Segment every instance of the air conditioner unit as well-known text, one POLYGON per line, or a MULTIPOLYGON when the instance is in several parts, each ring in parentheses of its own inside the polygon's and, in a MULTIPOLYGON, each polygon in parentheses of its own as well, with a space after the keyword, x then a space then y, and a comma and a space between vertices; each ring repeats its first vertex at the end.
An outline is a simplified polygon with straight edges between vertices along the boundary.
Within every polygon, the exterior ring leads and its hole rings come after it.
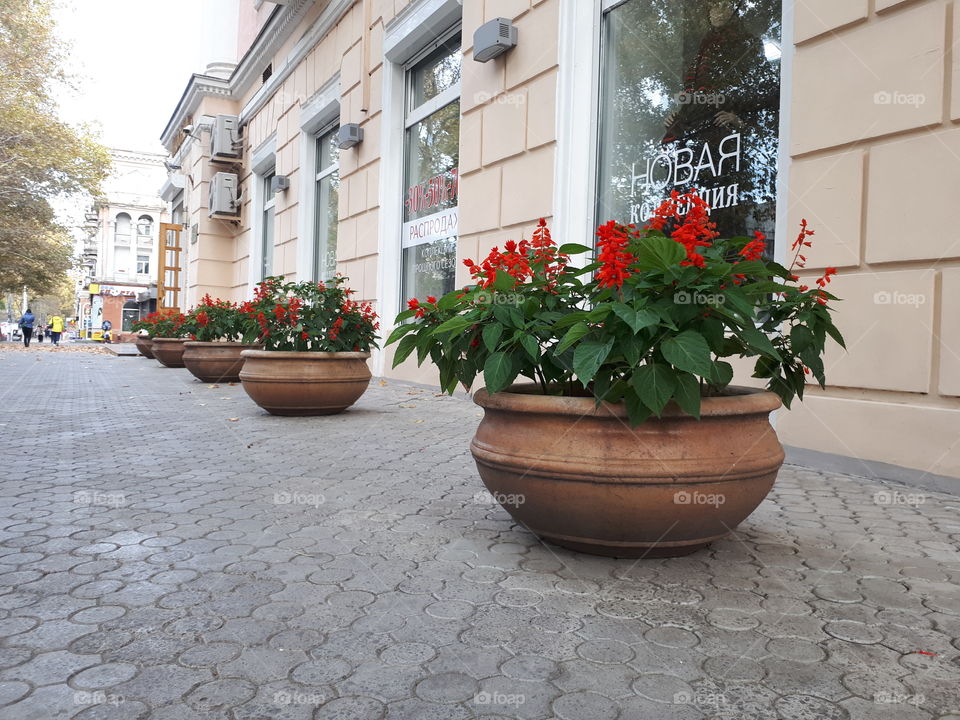
POLYGON ((235 160, 241 157, 241 143, 239 131, 239 118, 234 115, 217 114, 214 119, 212 131, 211 154, 214 160, 235 160))
POLYGON ((238 176, 234 173, 218 172, 213 177, 210 183, 209 216, 222 215, 239 216, 240 212, 238 197, 238 176))

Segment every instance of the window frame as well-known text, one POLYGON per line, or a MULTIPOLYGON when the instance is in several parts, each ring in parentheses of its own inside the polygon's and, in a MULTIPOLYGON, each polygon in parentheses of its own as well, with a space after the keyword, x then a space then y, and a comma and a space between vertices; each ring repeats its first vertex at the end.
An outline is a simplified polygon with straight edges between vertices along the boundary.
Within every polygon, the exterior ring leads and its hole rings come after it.
POLYGON ((259 272, 261 280, 273 274, 273 257, 275 245, 276 213, 276 198, 270 187, 272 179, 276 176, 276 169, 273 168, 258 176, 261 186, 262 202, 260 210, 260 263, 259 272), (267 221, 268 214, 273 211, 269 224, 267 221))
MULTIPOLYGON (((333 268, 327 268, 324 261, 328 248, 321 248, 321 239, 329 237, 330 224, 335 224, 339 229, 339 211, 332 219, 321 210, 321 183, 336 173, 339 181, 339 154, 335 162, 323 168, 317 167, 317 160, 320 156, 320 146, 326 137, 337 131, 340 125, 339 117, 326 125, 313 136, 314 140, 313 146, 314 152, 313 202, 314 208, 313 212, 312 259, 312 279, 317 282, 328 279, 336 273, 336 260, 333 268)), ((338 192, 338 207, 339 205, 339 189, 338 192)))

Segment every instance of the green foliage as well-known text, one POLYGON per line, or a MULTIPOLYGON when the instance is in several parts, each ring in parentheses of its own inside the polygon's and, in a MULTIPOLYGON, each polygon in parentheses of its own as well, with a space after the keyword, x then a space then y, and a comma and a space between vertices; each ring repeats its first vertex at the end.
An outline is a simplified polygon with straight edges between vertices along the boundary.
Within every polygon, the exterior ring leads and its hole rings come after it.
POLYGON ((262 342, 267 350, 342 352, 359 351, 366 352, 375 347, 379 325, 376 314, 368 303, 351 301, 348 296, 354 292, 345 287, 346 278, 337 276, 325 282, 286 282, 280 277, 265 278, 255 289, 255 299, 241 304, 240 311, 247 322, 244 333, 244 342, 262 342))
POLYGON ((481 266, 467 261, 478 284, 438 299, 410 300, 410 309, 399 314, 387 344, 397 344, 394 367, 416 351, 420 364, 428 358, 439 367, 442 387, 450 393, 461 383, 470 388, 480 374, 489 393, 505 390, 520 377, 536 382, 544 394, 574 395, 589 391, 599 402, 624 402, 633 424, 662 413, 671 401, 688 413, 699 418, 701 398, 724 393, 734 376, 728 358, 755 357, 755 377, 765 378, 787 406, 802 393, 809 374, 821 384, 825 383, 822 355, 828 337, 842 343, 827 303, 835 298, 824 289, 830 273, 813 290, 799 285, 789 270, 762 258, 763 238, 714 239, 685 250, 684 243, 656 231, 612 226, 623 240, 618 261, 604 248, 586 269, 593 279, 580 268, 569 267, 556 247, 509 244, 506 254, 494 249, 481 266), (619 284, 608 279, 617 261, 627 276, 619 284))
POLYGON ((72 242, 68 231, 56 222, 50 201, 65 196, 88 195, 96 197, 110 166, 109 154, 87 129, 73 127, 57 119, 57 109, 52 92, 67 81, 65 51, 53 34, 54 25, 50 0, 4 0, 0 5, 0 291, 18 290, 24 285, 40 295, 54 290, 72 266, 72 242))

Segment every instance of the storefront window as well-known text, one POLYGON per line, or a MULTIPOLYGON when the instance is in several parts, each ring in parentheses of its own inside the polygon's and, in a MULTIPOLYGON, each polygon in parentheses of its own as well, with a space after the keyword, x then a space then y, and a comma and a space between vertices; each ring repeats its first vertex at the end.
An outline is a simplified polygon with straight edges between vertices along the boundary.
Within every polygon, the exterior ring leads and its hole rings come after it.
POLYGON ((314 280, 327 280, 335 275, 337 254, 339 175, 338 170, 339 150, 337 144, 337 127, 318 136, 316 144, 316 187, 314 267, 314 280))
POLYGON ((271 182, 274 176, 274 171, 262 176, 262 191, 264 200, 262 214, 261 241, 261 277, 266 278, 272 274, 272 266, 274 243, 275 198, 271 188, 271 182))
POLYGON ((779 124, 781 0, 630 0, 610 5, 604 17, 598 198, 598 222, 613 219, 628 223, 643 223, 670 192, 696 189, 712 208, 712 217, 722 235, 749 235, 758 229, 774 239, 779 124))
POLYGON ((405 182, 402 240, 402 263, 401 284, 403 298, 432 296, 440 297, 454 288, 458 221, 458 165, 460 109, 460 36, 456 32, 407 70, 408 90, 404 156, 405 182))

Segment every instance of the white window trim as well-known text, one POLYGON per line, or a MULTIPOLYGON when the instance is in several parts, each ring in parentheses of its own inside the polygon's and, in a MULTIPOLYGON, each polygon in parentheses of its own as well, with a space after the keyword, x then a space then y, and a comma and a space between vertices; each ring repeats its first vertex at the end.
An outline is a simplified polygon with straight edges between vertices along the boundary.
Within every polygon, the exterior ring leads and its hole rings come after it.
MULTIPOLYGON (((321 267, 320 259, 320 247, 319 238, 314 234, 318 231, 316 212, 319 199, 317 193, 319 183, 339 170, 339 160, 323 168, 316 168, 313 177, 313 189, 310 201, 313 208, 314 224, 311 229, 310 243, 311 251, 311 274, 313 281, 330 278, 336 271, 336 259, 334 263, 334 267, 330 268, 325 266, 321 267)), ((316 166, 316 155, 318 151, 318 145, 321 137, 333 131, 339 125, 339 118, 312 136, 312 141, 314 153, 314 162, 316 166)))
MULTIPOLYGON (((628 0, 560 0, 559 66, 557 112, 558 149, 555 179, 553 233, 559 243, 575 242, 590 245, 595 228, 595 210, 597 198, 597 169, 599 135, 601 39, 603 12, 628 0), (573 138, 590 138, 589 142, 575 142, 573 138), (582 101, 589 96, 590 103, 582 101)), ((790 146, 792 87, 794 8, 796 0, 782 0, 781 83, 779 145, 776 204, 776 235, 775 260, 781 263, 785 260, 790 231, 786 224, 789 205, 788 181, 791 161, 790 146)))
POLYGON ((261 280, 261 272, 263 261, 262 245, 263 227, 263 212, 266 201, 263 178, 276 170, 276 135, 273 134, 252 152, 250 160, 252 175, 249 179, 251 194, 251 203, 249 207, 251 232, 249 244, 248 293, 252 296, 253 289, 261 280))
POLYGON ((298 215, 298 238, 296 260, 296 280, 317 280, 313 276, 314 258, 315 201, 316 151, 316 136, 321 130, 340 120, 340 77, 338 72, 302 108, 300 114, 300 167, 301 171, 300 196, 298 215))
MULTIPOLYGON (((393 329, 393 319, 400 311, 401 228, 403 215, 403 145, 406 116, 406 65, 436 39, 462 19, 462 3, 458 0, 417 0, 386 26, 383 39, 384 59, 382 74, 382 106, 378 249, 379 255, 377 285, 378 312, 382 325, 381 336, 386 337, 393 329)), ((380 350, 372 354, 373 372, 379 376, 385 373, 386 353, 380 350)))

